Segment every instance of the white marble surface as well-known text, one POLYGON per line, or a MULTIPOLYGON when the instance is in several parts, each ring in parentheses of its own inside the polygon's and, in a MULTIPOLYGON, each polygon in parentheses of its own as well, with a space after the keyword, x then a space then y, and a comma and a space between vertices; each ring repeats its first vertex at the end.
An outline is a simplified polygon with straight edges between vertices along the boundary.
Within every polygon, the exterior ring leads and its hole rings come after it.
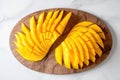
POLYGON ((120 80, 120 56, 120 42, 119 44, 120 36, 120 0, 0 0, 0 80, 120 80), (55 8, 58 7, 62 7, 78 9, 86 11, 91 13, 99 17, 105 21, 109 26, 110 29, 112 33, 113 39, 113 47, 110 56, 101 64, 95 68, 91 70, 84 72, 76 74, 66 75, 53 75, 36 72, 29 69, 25 67, 17 61, 11 52, 9 46, 9 36, 12 29, 16 23, 17 22, 23 17, 26 15, 39 10, 49 8, 55 8))

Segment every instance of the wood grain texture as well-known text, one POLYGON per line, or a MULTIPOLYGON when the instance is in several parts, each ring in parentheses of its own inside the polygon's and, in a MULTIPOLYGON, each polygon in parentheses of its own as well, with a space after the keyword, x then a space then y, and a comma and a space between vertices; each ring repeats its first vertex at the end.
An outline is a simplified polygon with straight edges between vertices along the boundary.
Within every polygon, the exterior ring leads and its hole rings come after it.
POLYGON ((109 55, 112 45, 112 37, 110 32, 106 24, 101 20, 95 16, 90 14, 89 13, 78 10, 65 8, 55 8, 53 9, 48 9, 39 11, 26 16, 26 17, 23 18, 16 24, 11 33, 9 42, 10 44, 11 51, 12 51, 14 56, 15 56, 17 60, 25 66, 33 70, 45 73, 54 74, 67 74, 76 73, 91 69, 92 68, 99 64, 109 55), (63 33, 55 42, 50 49, 50 51, 49 51, 47 56, 41 61, 35 62, 31 62, 24 59, 16 52, 16 47, 14 43, 16 39, 15 38, 14 34, 19 31, 21 31, 21 23, 25 23, 28 27, 29 25, 29 19, 34 15, 37 20, 39 15, 39 14, 44 11, 47 12, 50 10, 59 10, 57 9, 61 10, 65 10, 64 16, 68 11, 69 13, 69 11, 73 13, 68 24, 63 33), (84 65, 84 67, 83 68, 78 70, 72 69, 68 69, 63 66, 65 65, 61 66, 58 64, 57 64, 55 59, 54 52, 55 47, 57 47, 65 38, 69 32, 75 24, 81 21, 84 21, 85 20, 91 21, 99 25, 104 32, 106 37, 106 40, 103 40, 105 47, 105 49, 103 49, 103 54, 100 58, 97 56, 96 55, 97 59, 95 63, 90 62, 90 65, 88 67, 84 65))

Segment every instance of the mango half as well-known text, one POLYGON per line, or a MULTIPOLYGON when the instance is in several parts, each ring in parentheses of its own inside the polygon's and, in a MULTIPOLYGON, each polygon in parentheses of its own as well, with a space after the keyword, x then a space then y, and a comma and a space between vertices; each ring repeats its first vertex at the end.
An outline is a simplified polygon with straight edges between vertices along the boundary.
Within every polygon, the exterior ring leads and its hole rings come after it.
POLYGON ((104 49, 103 39, 104 41, 106 38, 104 33, 100 27, 96 24, 92 22, 88 21, 83 21, 81 22, 80 22, 74 26, 66 38, 55 50, 55 57, 58 64, 63 65, 63 63, 65 67, 69 69, 73 68, 74 69, 78 69, 83 67, 83 63, 84 64, 87 66, 89 66, 90 61, 94 63, 95 63, 96 59, 95 55, 96 56, 97 54, 100 58, 102 54, 103 53, 101 49, 102 48, 104 49))
POLYGON ((69 12, 63 17, 64 12, 62 9, 61 11, 57 10, 52 10, 46 13, 44 12, 40 13, 39 18, 36 20, 34 16, 31 17, 29 21, 29 25, 31 26, 26 26, 23 22, 21 25, 21 32, 17 32, 15 35, 16 39, 15 43, 16 47, 16 51, 25 59, 31 61, 37 61, 41 60, 45 57, 49 50, 52 45, 57 38, 61 35, 65 28, 72 14, 73 13, 69 12))

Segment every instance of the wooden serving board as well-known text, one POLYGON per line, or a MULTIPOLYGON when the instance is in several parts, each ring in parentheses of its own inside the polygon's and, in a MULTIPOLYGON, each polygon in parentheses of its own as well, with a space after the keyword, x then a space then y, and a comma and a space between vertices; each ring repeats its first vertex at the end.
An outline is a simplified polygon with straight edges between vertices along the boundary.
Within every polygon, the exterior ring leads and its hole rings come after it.
POLYGON ((28 15, 20 20, 15 26, 12 31, 10 37, 10 42, 9 40, 11 51, 12 51, 14 56, 15 56, 17 60, 25 66, 33 70, 45 73, 54 74, 67 74, 76 73, 91 69, 92 68, 99 64, 109 55, 112 45, 112 37, 107 25, 101 20, 95 16, 86 12, 74 9, 62 8, 53 8, 55 9, 50 9, 42 10, 35 12, 29 15, 28 15), (28 27, 29 25, 29 19, 34 15, 37 20, 39 15, 39 14, 44 11, 47 12, 50 10, 64 10, 65 12, 64 14, 68 13, 66 12, 71 12, 73 13, 68 24, 65 29, 63 33, 56 41, 52 46, 49 51, 47 56, 41 61, 35 62, 31 62, 24 59, 17 53, 15 43, 14 45, 15 40, 16 40, 14 35, 15 35, 16 32, 21 31, 21 23, 25 23, 28 27), (86 20, 91 21, 99 25, 104 32, 106 37, 106 40, 103 41, 105 46, 105 49, 103 50, 103 54, 100 58, 97 56, 96 55, 97 59, 95 63, 90 62, 90 65, 88 67, 84 65, 85 66, 81 69, 75 70, 77 69, 68 69, 63 66, 61 66, 58 64, 57 64, 55 59, 54 52, 55 47, 57 47, 65 38, 74 25, 79 22, 86 20))

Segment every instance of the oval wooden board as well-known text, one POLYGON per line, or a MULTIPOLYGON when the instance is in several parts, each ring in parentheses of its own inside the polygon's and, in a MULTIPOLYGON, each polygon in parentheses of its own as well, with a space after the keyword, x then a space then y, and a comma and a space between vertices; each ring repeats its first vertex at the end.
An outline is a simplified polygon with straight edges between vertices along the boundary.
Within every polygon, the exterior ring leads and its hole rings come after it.
POLYGON ((63 8, 53 8, 55 9, 51 9, 41 10, 37 12, 31 13, 33 14, 28 15, 20 20, 15 26, 12 31, 10 37, 10 42, 9 40, 11 50, 16 58, 17 58, 17 60, 25 66, 33 70, 45 73, 54 74, 67 74, 76 73, 91 69, 92 68, 99 64, 109 55, 112 45, 112 37, 110 32, 106 24, 101 20, 95 16, 83 11, 73 9, 63 8), (71 18, 67 26, 64 31, 62 36, 56 40, 56 41, 51 48, 47 56, 41 61, 35 62, 31 62, 24 59, 16 52, 16 47, 14 43, 16 39, 15 38, 14 34, 19 31, 21 31, 21 23, 25 23, 28 27, 29 25, 29 19, 34 15, 37 20, 39 15, 39 14, 44 11, 47 12, 50 10, 65 10, 65 11, 64 15, 65 14, 70 11, 71 12, 73 13, 71 18), (75 24, 81 21, 84 21, 85 20, 91 21, 97 24, 101 27, 105 34, 106 38, 106 40, 104 40, 105 49, 103 50, 103 54, 101 58, 97 57, 97 59, 95 63, 90 62, 90 65, 88 67, 84 65, 84 67, 83 68, 78 70, 72 69, 67 69, 63 66, 61 66, 58 64, 56 62, 54 55, 54 48, 59 45, 61 41, 63 41, 65 37, 64 37, 70 30, 75 24))

